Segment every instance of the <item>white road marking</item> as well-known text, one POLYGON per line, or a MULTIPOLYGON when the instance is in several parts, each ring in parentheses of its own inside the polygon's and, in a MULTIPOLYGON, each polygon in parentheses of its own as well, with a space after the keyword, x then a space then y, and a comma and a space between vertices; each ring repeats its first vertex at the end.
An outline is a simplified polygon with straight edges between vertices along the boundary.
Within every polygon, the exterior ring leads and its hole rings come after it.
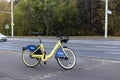
POLYGON ((120 52, 104 52, 107 54, 113 54, 120 55, 120 52))
POLYGON ((114 48, 114 49, 119 47, 106 46, 97 46, 95 47, 102 48, 114 48))
POLYGON ((104 64, 105 60, 103 60, 99 63, 101 64, 95 65, 94 65, 90 67, 85 68, 85 70, 88 70, 96 68, 102 66, 104 64))

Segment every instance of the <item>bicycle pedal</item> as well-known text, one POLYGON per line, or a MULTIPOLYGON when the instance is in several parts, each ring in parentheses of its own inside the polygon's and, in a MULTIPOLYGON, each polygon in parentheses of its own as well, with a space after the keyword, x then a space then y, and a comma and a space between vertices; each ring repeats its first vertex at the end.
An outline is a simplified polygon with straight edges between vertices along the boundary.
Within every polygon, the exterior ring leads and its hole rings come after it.
POLYGON ((47 65, 46 61, 45 60, 44 64, 47 65))

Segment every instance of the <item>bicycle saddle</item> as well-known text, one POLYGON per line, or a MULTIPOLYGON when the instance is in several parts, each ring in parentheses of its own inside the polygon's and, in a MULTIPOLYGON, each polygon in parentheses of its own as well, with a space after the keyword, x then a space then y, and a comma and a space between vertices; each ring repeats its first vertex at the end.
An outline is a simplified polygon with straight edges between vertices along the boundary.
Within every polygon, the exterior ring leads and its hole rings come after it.
POLYGON ((67 41, 70 39, 62 39, 61 42, 62 44, 62 42, 67 43, 67 41))
POLYGON ((42 35, 44 33, 42 32, 34 32, 33 34, 36 36, 42 35))

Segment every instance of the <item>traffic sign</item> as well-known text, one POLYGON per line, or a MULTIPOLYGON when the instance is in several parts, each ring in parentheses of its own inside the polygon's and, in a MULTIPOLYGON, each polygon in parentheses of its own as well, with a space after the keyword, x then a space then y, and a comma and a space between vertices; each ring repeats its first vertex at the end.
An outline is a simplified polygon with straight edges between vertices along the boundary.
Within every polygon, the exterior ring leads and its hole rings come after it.
POLYGON ((9 29, 9 25, 7 24, 5 24, 5 29, 9 29))

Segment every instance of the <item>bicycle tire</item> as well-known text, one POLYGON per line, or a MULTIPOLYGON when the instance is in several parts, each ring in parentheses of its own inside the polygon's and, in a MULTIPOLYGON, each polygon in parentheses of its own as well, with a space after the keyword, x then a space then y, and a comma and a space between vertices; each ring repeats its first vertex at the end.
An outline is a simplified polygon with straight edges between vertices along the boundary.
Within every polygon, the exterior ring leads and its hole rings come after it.
POLYGON ((36 66, 40 63, 40 59, 34 58, 33 58, 30 56, 31 52, 27 49, 23 51, 22 54, 22 60, 25 65, 29 67, 35 67, 36 66))
POLYGON ((76 58, 75 54, 71 49, 67 48, 63 48, 63 49, 68 57, 68 59, 59 57, 57 58, 57 62, 62 68, 67 70, 71 69, 75 66, 76 62, 76 58))

